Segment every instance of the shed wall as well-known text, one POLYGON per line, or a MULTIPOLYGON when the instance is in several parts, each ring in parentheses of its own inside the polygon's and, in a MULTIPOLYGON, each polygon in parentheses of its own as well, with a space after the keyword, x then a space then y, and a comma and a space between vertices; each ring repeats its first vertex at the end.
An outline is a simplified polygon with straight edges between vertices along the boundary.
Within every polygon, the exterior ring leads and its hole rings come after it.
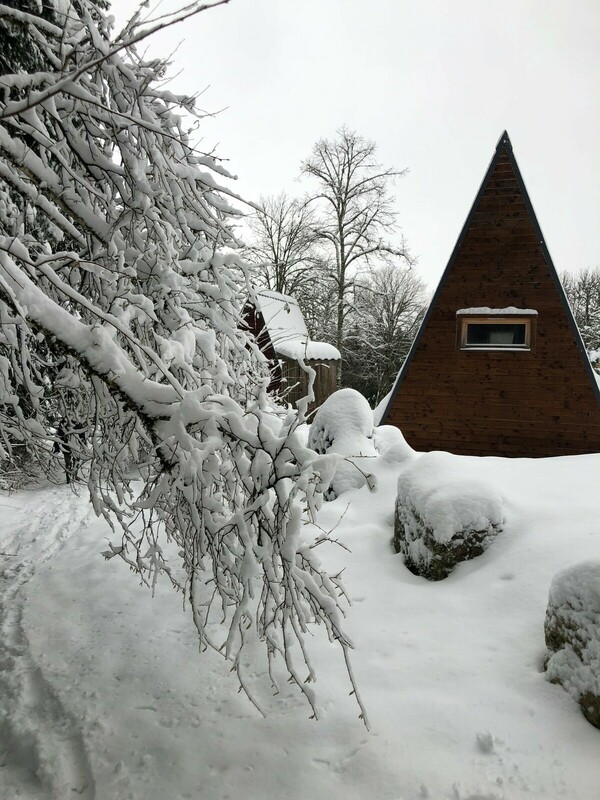
POLYGON ((271 379, 267 390, 271 393, 276 393, 280 391, 281 385, 282 372, 280 363, 274 348, 262 313, 257 309, 251 303, 247 303, 243 310, 243 316, 244 322, 248 330, 254 337, 260 349, 267 359, 271 376, 271 379))
MULTIPOLYGON (((295 360, 281 358, 282 378, 281 390, 285 400, 293 405, 308 393, 308 375, 295 360)), ((308 413, 315 411, 336 389, 336 370, 338 362, 333 360, 321 362, 309 358, 305 363, 316 371, 314 386, 315 400, 308 407, 308 413)))

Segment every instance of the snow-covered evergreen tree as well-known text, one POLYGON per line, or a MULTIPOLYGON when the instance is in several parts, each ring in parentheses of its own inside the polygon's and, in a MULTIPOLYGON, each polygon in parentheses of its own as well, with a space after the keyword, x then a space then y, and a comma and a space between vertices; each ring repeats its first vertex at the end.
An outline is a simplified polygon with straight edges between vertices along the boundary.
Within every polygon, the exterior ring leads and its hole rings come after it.
POLYGON ((311 622, 322 622, 330 638, 341 646, 347 664, 350 644, 341 629, 338 580, 321 570, 313 549, 301 541, 302 520, 316 512, 332 468, 327 458, 304 448, 293 423, 280 424, 267 411, 265 359, 239 327, 241 302, 247 290, 245 268, 234 252, 237 244, 231 225, 238 199, 224 184, 230 176, 217 159, 196 149, 182 121, 194 112, 194 98, 176 96, 163 85, 166 61, 141 57, 135 44, 161 26, 212 6, 194 2, 183 11, 154 24, 137 15, 116 35, 100 1, 82 0, 74 4, 55 3, 51 14, 1 5, 2 35, 28 44, 37 64, 35 70, 21 58, 4 59, 0 86, 0 456, 7 465, 23 450, 51 476, 61 456, 73 478, 82 466, 94 505, 119 531, 106 557, 119 555, 150 585, 163 573, 187 596, 202 645, 218 648, 233 662, 243 685, 240 654, 252 629, 263 639, 270 667, 277 654, 314 709, 314 698, 304 676, 314 677, 303 640, 311 622), (212 640, 207 623, 214 606, 228 622, 226 640, 212 640), (184 570, 165 557, 165 539, 176 543, 184 570), (294 641, 304 665, 302 676, 290 653, 294 641), (142 482, 130 480, 132 463, 140 467, 142 482))

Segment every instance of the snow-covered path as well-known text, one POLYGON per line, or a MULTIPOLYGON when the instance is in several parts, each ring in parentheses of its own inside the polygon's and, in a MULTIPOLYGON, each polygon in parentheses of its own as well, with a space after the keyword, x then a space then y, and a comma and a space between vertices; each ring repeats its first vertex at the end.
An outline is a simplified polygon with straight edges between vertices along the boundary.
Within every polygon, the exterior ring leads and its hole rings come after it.
POLYGON ((23 623, 25 588, 37 569, 54 556, 68 536, 77 534, 90 515, 91 509, 86 499, 60 489, 31 493, 26 509, 14 520, 16 507, 10 502, 11 498, 2 498, 3 535, 1 541, 3 567, 0 573, 0 765, 0 796, 35 798, 49 796, 70 797, 74 791, 85 800, 92 800, 95 796, 93 775, 78 721, 65 707, 33 655, 23 623))
POLYGON ((269 716, 264 720, 236 688, 235 681, 213 652, 198 654, 197 640, 180 597, 160 581, 154 599, 118 559, 107 562, 99 555, 111 531, 91 514, 84 491, 79 499, 65 487, 0 497, 0 553, 0 589, 2 624, 0 635, 0 799, 59 800, 80 796, 114 800, 425 800, 600 800, 600 733, 587 723, 571 698, 542 675, 544 611, 550 579, 559 567, 600 553, 598 498, 600 456, 545 460, 457 459, 456 468, 494 481, 506 502, 506 527, 483 557, 459 566, 449 578, 434 585, 409 573, 390 547, 396 466, 384 462, 377 468, 378 490, 347 493, 323 508, 318 522, 328 528, 350 504, 335 534, 352 552, 333 547, 322 552, 328 566, 346 568, 345 584, 353 603, 346 625, 357 646, 352 663, 373 727, 368 734, 358 721, 336 648, 316 636, 312 645, 322 717, 316 724, 292 687, 274 698, 260 682, 261 664, 248 662, 250 680, 269 716))

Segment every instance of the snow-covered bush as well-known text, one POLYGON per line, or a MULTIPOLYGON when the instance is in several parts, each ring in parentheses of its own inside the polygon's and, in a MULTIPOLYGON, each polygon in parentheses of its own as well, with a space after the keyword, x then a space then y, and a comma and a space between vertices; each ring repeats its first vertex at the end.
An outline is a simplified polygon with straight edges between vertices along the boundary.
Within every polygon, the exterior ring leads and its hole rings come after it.
POLYGON ((118 35, 102 0, 71 2, 33 3, 31 13, 0 3, 4 55, 0 99, 0 458, 12 461, 23 446, 51 478, 63 462, 68 472, 83 467, 94 507, 119 531, 107 556, 118 555, 151 587, 162 573, 186 596, 203 648, 210 646, 228 658, 243 684, 241 655, 254 619, 270 668, 276 655, 314 709, 314 697, 306 677, 314 678, 303 639, 311 622, 322 623, 330 639, 342 648, 347 668, 350 643, 341 630, 340 584, 322 569, 313 549, 301 541, 304 508, 313 518, 332 470, 330 459, 304 447, 294 425, 283 428, 271 424, 266 391, 269 379, 265 358, 241 329, 241 307, 250 287, 247 272, 237 255, 232 223, 240 214, 231 204, 239 200, 226 184, 231 176, 216 156, 202 152, 190 138, 194 98, 174 95, 166 83, 167 60, 146 58, 135 46, 152 32, 223 2, 190 2, 182 11, 149 20, 144 4, 118 35), (182 560, 184 575, 166 559, 165 541, 174 542, 182 560), (218 615, 226 624, 224 636, 211 637, 207 621, 218 615), (142 482, 131 481, 130 462, 140 463, 142 482), (35 60, 19 58, 27 50, 35 60))
POLYGON ((600 560, 582 562, 562 570, 554 576, 550 589, 544 627, 546 644, 548 652, 545 664, 549 680, 563 686, 580 705, 584 715, 594 725, 600 729, 600 560))
POLYGON ((366 399, 354 389, 346 388, 334 392, 319 408, 309 429, 308 446, 320 454, 333 453, 341 457, 338 462, 328 490, 325 495, 326 499, 334 499, 344 492, 362 487, 370 478, 367 459, 376 457, 378 453, 374 445, 373 413, 366 399))
POLYGON ((503 506, 501 498, 494 487, 467 474, 456 475, 456 457, 446 453, 432 452, 423 455, 404 469, 399 476, 396 503, 394 544, 396 551, 403 554, 406 565, 413 572, 430 580, 444 579, 458 563, 480 556, 503 526, 503 506))

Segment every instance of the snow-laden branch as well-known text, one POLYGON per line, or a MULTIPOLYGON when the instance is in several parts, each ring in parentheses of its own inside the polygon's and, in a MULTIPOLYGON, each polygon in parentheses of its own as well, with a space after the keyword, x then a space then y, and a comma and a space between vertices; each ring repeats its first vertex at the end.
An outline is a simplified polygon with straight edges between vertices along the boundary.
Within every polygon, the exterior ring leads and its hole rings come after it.
POLYGON ((4 102, 0 104, 0 458, 55 479, 61 467, 69 480, 86 480, 95 509, 109 520, 116 535, 105 555, 118 555, 151 587, 162 574, 187 596, 201 645, 213 647, 230 660, 245 690, 244 653, 251 636, 261 639, 272 680, 279 669, 298 686, 316 713, 315 696, 303 677, 314 678, 307 641, 317 623, 341 649, 346 664, 351 643, 343 631, 342 592, 338 579, 325 573, 303 534, 306 522, 315 517, 332 472, 332 460, 305 448, 297 432, 297 421, 274 416, 265 391, 269 380, 267 361, 239 324, 250 276, 235 251, 233 193, 219 182, 229 174, 213 158, 198 152, 183 129, 182 114, 193 112, 192 101, 160 89, 165 62, 143 60, 132 46, 154 30, 226 2, 193 3, 172 18, 143 25, 139 16, 114 40, 96 5, 80 0, 59 29, 37 17, 0 5, 0 17, 7 21, 7 36, 27 37, 27 46, 10 49, 16 59, 12 74, 3 77, 4 102), (212 622, 218 612, 225 624, 225 634, 214 633, 212 622))

